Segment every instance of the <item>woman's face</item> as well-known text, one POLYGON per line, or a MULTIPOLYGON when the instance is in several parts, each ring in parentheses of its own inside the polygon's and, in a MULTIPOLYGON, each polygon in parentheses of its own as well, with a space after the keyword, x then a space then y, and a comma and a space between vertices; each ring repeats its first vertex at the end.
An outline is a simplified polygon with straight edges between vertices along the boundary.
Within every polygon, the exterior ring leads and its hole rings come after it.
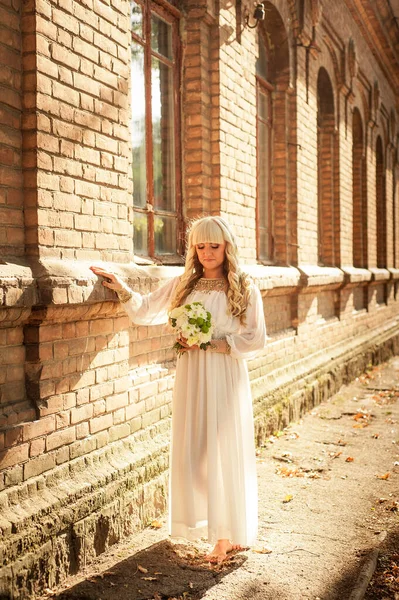
POLYGON ((196 250, 199 261, 203 267, 207 270, 212 270, 217 269, 223 266, 224 261, 225 257, 225 251, 226 243, 225 241, 222 243, 202 243, 196 244, 196 250))

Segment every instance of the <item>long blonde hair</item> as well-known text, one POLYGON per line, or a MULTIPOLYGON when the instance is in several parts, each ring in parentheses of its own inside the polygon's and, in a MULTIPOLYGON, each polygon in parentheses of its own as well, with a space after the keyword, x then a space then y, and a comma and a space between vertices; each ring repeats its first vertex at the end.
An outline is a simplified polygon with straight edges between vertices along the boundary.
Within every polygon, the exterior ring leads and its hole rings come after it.
POLYGON ((197 258, 196 244, 205 243, 219 244, 226 242, 223 270, 228 284, 227 298, 228 302, 228 309, 232 316, 239 317, 241 322, 244 322, 245 314, 249 301, 251 281, 248 275, 242 272, 239 266, 237 256, 237 245, 233 234, 227 222, 219 216, 202 217, 192 222, 189 230, 185 266, 185 270, 177 286, 171 303, 170 310, 181 305, 194 288, 195 284, 203 275, 203 267, 197 258))

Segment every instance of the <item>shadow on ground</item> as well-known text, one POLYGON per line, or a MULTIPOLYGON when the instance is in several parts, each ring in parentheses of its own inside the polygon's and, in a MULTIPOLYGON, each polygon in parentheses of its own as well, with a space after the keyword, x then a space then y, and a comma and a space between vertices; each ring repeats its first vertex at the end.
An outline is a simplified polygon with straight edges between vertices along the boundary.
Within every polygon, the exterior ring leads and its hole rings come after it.
POLYGON ((363 600, 379 600, 382 598, 390 598, 395 599, 399 597, 399 527, 397 526, 395 530, 389 533, 385 541, 381 546, 377 563, 377 567, 368 587, 363 600))
POLYGON ((69 589, 52 596, 53 600, 158 600, 183 598, 193 600, 201 598, 206 591, 216 585, 227 575, 242 566, 248 558, 239 554, 232 555, 230 559, 220 566, 213 566, 203 560, 202 555, 183 545, 173 544, 166 539, 116 564, 101 574, 92 576, 69 589))

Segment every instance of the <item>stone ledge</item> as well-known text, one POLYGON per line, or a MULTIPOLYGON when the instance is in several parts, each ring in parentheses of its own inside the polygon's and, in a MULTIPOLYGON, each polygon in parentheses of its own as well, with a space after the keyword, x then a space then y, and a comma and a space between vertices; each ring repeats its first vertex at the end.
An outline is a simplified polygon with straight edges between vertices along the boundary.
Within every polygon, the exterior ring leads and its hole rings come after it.
POLYGON ((370 273, 371 271, 372 277, 371 281, 376 283, 385 282, 389 280, 391 276, 389 270, 384 268, 370 267, 369 269, 370 273))
POLYGON ((285 294, 297 291, 301 275, 298 269, 294 267, 265 266, 261 265, 247 265, 243 267, 248 274, 254 279, 260 290, 268 296, 285 294))
MULTIPOLYGON (((33 320, 44 320, 49 321, 61 318, 60 313, 53 313, 52 309, 64 307, 77 313, 69 318, 93 318, 106 316, 111 312, 120 310, 115 294, 110 290, 101 285, 101 280, 88 269, 92 263, 88 261, 50 260, 29 263, 25 262, 0 264, 0 323, 20 322, 29 317, 29 308, 34 310, 33 320), (3 312, 16 308, 26 311, 22 314, 9 312, 3 312), (84 313, 76 312, 79 307, 84 307, 84 313), (94 306, 102 305, 99 312, 94 306), (112 310, 107 304, 114 304, 112 310)), ((399 279, 399 269, 359 269, 349 266, 341 268, 312 265, 304 265, 297 267, 256 265, 243 265, 244 270, 253 278, 264 295, 271 296, 294 293, 314 293, 318 291, 337 289, 346 285, 359 285, 369 282, 373 283, 399 279)), ((159 284, 183 273, 183 267, 179 266, 123 264, 101 264, 120 276, 134 289, 144 294, 154 290, 159 284)))
POLYGON ((372 275, 371 271, 369 269, 352 267, 348 266, 341 269, 344 273, 345 280, 344 278, 345 285, 350 284, 355 284, 366 283, 371 281, 372 275))
POLYGON ((301 274, 301 278, 299 284, 301 288, 301 293, 312 293, 317 290, 326 290, 337 289, 342 286, 344 279, 344 273, 341 269, 334 267, 323 267, 315 265, 305 265, 303 266, 297 267, 301 274))

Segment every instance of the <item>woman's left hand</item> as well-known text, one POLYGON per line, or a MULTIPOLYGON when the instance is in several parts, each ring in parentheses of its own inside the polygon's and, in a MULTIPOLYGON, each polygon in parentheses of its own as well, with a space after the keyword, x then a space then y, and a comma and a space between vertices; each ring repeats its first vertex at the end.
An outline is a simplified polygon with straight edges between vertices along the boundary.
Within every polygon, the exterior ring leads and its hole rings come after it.
POLYGON ((186 343, 187 341, 187 339, 183 337, 179 337, 181 338, 177 338, 177 341, 182 347, 181 351, 183 352, 193 350, 199 349, 199 346, 197 345, 190 346, 186 343))

